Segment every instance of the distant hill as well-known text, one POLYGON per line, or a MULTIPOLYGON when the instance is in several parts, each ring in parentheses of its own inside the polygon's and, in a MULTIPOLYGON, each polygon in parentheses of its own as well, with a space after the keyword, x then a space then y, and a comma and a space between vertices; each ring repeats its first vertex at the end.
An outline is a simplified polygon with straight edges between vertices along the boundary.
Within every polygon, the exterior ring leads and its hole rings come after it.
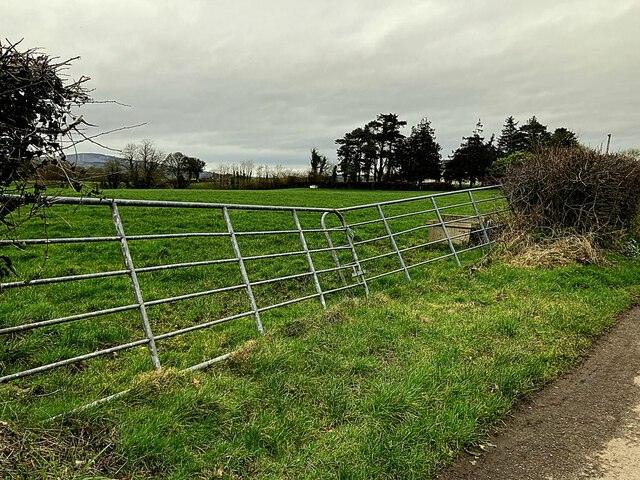
POLYGON ((91 167, 103 167, 106 161, 114 157, 110 155, 99 154, 95 153, 80 153, 78 154, 70 154, 66 156, 66 159, 70 164, 86 168, 91 167))

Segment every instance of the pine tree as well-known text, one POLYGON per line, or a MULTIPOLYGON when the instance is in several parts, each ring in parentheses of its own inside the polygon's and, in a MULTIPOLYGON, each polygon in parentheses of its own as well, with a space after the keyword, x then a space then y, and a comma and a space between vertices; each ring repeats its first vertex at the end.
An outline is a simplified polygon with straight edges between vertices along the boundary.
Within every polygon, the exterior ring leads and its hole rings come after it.
POLYGON ((403 155, 399 157, 400 169, 404 179, 412 182, 421 183, 425 178, 439 180, 442 174, 441 165, 441 157, 440 152, 442 148, 435 140, 435 132, 427 118, 423 118, 419 124, 413 127, 411 134, 404 143, 403 155))
POLYGON ((554 133, 551 135, 550 139, 549 144, 556 147, 567 148, 571 148, 579 146, 579 142, 575 133, 563 127, 555 129, 554 133))
POLYGON ((501 156, 507 156, 518 151, 524 150, 524 140, 522 135, 517 128, 518 123, 513 116, 509 116, 505 120, 503 128, 497 142, 497 147, 501 156))
POLYGON ((523 138, 525 151, 533 152, 547 145, 551 139, 551 135, 547 130, 547 126, 539 123, 535 115, 528 120, 526 124, 520 127, 519 131, 523 138))
POLYGON ((472 187, 476 181, 482 180, 486 175, 486 170, 497 157, 497 149, 494 144, 494 135, 487 143, 482 136, 483 126, 480 120, 479 120, 471 136, 464 138, 459 148, 455 150, 445 166, 445 179, 449 181, 456 180, 461 184, 463 179, 468 179, 472 187))
POLYGON ((400 128, 404 127, 407 122, 399 120, 397 114, 388 113, 390 114, 381 114, 373 121, 366 125, 373 134, 377 147, 377 160, 374 164, 374 181, 381 182, 385 177, 388 181, 392 178, 394 171, 397 167, 396 154, 405 136, 400 133, 400 128))

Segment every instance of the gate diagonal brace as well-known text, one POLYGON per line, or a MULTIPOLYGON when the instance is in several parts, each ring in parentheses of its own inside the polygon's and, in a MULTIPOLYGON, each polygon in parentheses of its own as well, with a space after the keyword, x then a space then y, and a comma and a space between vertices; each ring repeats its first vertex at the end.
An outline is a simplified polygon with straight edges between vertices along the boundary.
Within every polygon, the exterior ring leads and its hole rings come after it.
POLYGON ((251 307, 254 313, 256 327, 259 333, 263 335, 264 331, 262 324, 259 311, 255 299, 251 285, 238 244, 228 211, 226 206, 221 209, 229 233, 234 253, 238 261, 238 264, 242 279, 245 285, 245 289, 250 302, 251 307))

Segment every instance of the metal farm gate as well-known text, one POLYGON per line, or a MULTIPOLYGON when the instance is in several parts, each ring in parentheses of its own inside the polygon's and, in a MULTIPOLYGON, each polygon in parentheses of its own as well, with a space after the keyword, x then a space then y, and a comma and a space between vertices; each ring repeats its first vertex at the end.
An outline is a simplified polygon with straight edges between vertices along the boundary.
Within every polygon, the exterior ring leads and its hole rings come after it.
MULTIPOLYGON (((159 369, 164 364, 155 345, 166 339, 252 316, 257 332, 264 333, 261 313, 305 300, 317 299, 325 309, 327 295, 358 288, 368 295, 373 281, 394 274, 401 274, 410 282, 411 269, 451 257, 460 266, 463 253, 491 245, 491 231, 497 227, 496 215, 506 210, 496 187, 483 187, 334 209, 326 208, 89 198, 51 197, 46 199, 52 210, 62 205, 82 206, 81 213, 94 208, 96 218, 110 215, 115 234, 106 236, 55 237, 0 240, 0 246, 13 246, 23 249, 33 245, 76 244, 94 244, 98 254, 105 244, 118 244, 124 268, 88 273, 78 273, 2 283, 0 287, 0 299, 11 290, 27 289, 35 292, 44 285, 119 277, 128 277, 134 302, 44 319, 15 320, 11 316, 0 321, 0 336, 10 343, 35 330, 48 329, 71 322, 95 322, 97 317, 136 310, 139 318, 139 338, 27 368, 21 368, 18 362, 2 365, 0 384, 48 370, 143 346, 148 349, 152 368, 159 369), (248 308, 202 322, 155 333, 152 309, 156 306, 221 294, 243 296, 248 308), (241 281, 234 283, 229 273, 211 275, 221 284, 215 288, 152 299, 146 298, 139 281, 140 274, 205 266, 218 267, 235 264, 241 281), (203 248, 201 260, 137 266, 130 245, 134 242, 197 238, 202 240, 216 238, 231 247, 232 255, 218 258, 209 250, 203 248), (120 209, 152 209, 158 227, 162 227, 163 209, 171 209, 186 217, 195 209, 204 209, 222 217, 217 231, 127 234, 120 209), (266 263, 268 268, 289 257, 304 259, 305 271, 283 275, 276 270, 266 278, 252 278, 250 265, 266 263), (302 294, 294 290, 286 299, 269 297, 260 301, 254 292, 257 288, 291 281, 308 283, 313 291, 302 294), (242 241, 253 237, 255 245, 278 245, 286 248, 273 253, 251 254, 243 250, 242 241), (289 228, 260 229, 266 211, 268 216, 289 216, 289 228), (309 236, 324 236, 324 246, 309 246, 309 236), (260 215, 255 222, 239 221, 252 213, 260 215), (232 221, 232 212, 243 215, 232 221)), ((230 352, 189 366, 182 370, 200 370, 228 357, 230 352)), ((126 390, 92 402, 89 406, 124 395, 126 390)))

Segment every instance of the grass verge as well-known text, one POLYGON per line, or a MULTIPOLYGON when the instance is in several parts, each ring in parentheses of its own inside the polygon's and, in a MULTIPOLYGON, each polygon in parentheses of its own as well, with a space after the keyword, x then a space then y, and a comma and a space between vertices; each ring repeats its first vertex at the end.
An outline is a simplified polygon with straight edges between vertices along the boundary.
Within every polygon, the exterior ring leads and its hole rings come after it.
POLYGON ((52 424, 42 423, 42 388, 37 385, 2 386, 2 416, 10 427, 39 440, 53 428, 67 438, 84 430, 99 432, 98 447, 109 431, 105 452, 96 446, 81 449, 72 464, 64 449, 50 449, 46 457, 36 448, 5 468, 6 473, 35 464, 30 454, 49 458, 25 478, 101 475, 124 478, 429 478, 466 446, 479 441, 509 410, 513 403, 577 362, 590 348, 594 337, 610 328, 616 313, 631 304, 638 291, 639 261, 618 259, 612 268, 572 265, 552 270, 508 268, 498 261, 478 271, 461 270, 448 261, 415 275, 413 283, 385 279, 383 293, 346 298, 320 313, 316 304, 299 305, 268 317, 268 335, 247 341, 231 359, 203 372, 181 376, 173 371, 137 376, 131 395, 52 424))

